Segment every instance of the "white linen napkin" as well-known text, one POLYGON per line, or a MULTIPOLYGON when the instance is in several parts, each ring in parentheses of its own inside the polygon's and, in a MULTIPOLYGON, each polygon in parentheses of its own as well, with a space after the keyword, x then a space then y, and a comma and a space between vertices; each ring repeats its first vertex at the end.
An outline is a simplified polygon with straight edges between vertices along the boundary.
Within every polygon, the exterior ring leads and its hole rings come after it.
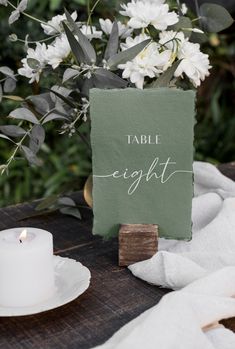
POLYGON ((193 223, 193 237, 191 242, 159 239, 159 252, 149 260, 137 263, 129 267, 130 271, 136 276, 152 284, 170 288, 177 291, 168 294, 155 306, 145 312, 122 328, 108 341, 96 349, 157 349, 235 349, 235 334, 218 324, 219 320, 235 316, 235 291, 235 183, 220 173, 213 165, 200 162, 194 162, 194 185, 195 197, 193 201, 192 219, 193 223))
POLYGON ((235 182, 224 176, 219 172, 217 168, 210 164, 199 162, 194 162, 194 191, 195 196, 193 200, 192 210, 193 234, 192 240, 188 242, 182 241, 159 239, 159 252, 149 260, 137 263, 129 267, 129 268, 134 275, 150 283, 161 286, 171 288, 175 290, 180 289, 193 281, 225 266, 235 266, 235 182))

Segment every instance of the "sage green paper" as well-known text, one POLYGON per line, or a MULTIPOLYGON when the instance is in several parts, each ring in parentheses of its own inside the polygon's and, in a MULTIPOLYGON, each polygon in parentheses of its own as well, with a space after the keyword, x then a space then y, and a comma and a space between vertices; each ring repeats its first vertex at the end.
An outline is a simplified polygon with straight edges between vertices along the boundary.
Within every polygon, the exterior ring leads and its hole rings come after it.
POLYGON ((131 88, 120 90, 110 90, 92 89, 90 93, 91 109, 91 136, 93 159, 93 210, 94 214, 93 233, 108 237, 117 235, 120 224, 134 223, 149 224, 158 224, 161 237, 187 240, 191 239, 191 215, 193 191, 193 176, 192 167, 194 150, 193 145, 194 132, 195 95, 193 91, 165 88, 140 90, 131 88))

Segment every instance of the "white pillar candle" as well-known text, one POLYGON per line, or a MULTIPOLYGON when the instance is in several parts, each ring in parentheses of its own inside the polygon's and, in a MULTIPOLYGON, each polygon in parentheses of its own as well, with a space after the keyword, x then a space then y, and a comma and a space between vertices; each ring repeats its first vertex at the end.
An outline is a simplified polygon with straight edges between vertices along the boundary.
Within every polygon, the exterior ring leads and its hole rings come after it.
POLYGON ((22 307, 31 306, 42 302, 52 296, 55 289, 54 275, 53 258, 53 241, 52 234, 44 230, 33 228, 15 228, 11 229, 0 231, 0 305, 10 307, 22 307))

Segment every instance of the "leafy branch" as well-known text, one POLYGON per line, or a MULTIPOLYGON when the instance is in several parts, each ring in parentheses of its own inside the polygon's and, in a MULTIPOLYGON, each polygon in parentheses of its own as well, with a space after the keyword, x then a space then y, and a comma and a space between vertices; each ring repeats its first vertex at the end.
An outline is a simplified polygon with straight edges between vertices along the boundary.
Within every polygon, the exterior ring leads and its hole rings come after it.
POLYGON ((18 6, 16 6, 8 0, 7 3, 10 6, 14 9, 9 19, 9 24, 11 24, 15 22, 19 18, 20 14, 22 14, 26 17, 34 21, 48 26, 52 28, 57 32, 59 31, 55 28, 55 27, 48 23, 33 16, 24 11, 26 10, 27 5, 27 1, 23 0, 21 0, 21 1, 18 6))

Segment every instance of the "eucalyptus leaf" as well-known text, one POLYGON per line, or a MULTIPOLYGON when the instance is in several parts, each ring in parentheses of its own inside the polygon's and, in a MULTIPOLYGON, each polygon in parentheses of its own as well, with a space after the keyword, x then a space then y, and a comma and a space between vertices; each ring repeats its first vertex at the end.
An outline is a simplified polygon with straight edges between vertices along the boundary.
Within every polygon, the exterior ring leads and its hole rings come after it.
MULTIPOLYGON (((53 85, 51 89, 52 90, 57 92, 66 97, 68 97, 73 90, 69 88, 59 85, 53 85)), ((52 93, 52 97, 56 99, 58 99, 53 95, 52 93)))
POLYGON ((208 36, 204 33, 197 33, 193 32, 190 38, 190 42, 197 43, 201 45, 202 44, 208 42, 208 36))
POLYGON ((26 146, 22 145, 21 148, 25 157, 28 161, 30 164, 40 166, 41 164, 41 162, 34 153, 31 149, 26 146))
POLYGON ((76 207, 76 204, 73 199, 72 199, 68 197, 60 197, 58 200, 58 204, 60 205, 72 207, 76 207))
POLYGON ((25 11, 26 7, 27 9, 28 0, 21 0, 17 7, 11 14, 8 21, 10 25, 17 21, 19 19, 20 15, 21 12, 25 11))
POLYGON ((109 58, 108 62, 107 62, 110 69, 112 70, 119 69, 116 67, 120 64, 127 63, 125 62, 130 61, 136 57, 140 52, 144 50, 144 49, 151 41, 151 39, 148 39, 124 51, 118 53, 110 58, 109 58))
POLYGON ((81 220, 82 216, 81 218, 81 214, 80 212, 77 208, 73 207, 63 207, 65 208, 61 208, 60 211, 63 214, 69 215, 80 220, 81 220))
POLYGON ((35 154, 37 153, 44 142, 45 138, 45 132, 44 128, 40 125, 34 125, 30 134, 30 138, 29 147, 33 152, 35 154))
POLYGON ((7 66, 3 66, 1 67, 0 68, 0 72, 5 75, 7 76, 14 77, 14 71, 8 67, 7 66))
POLYGON ((14 91, 16 87, 16 82, 13 78, 9 77, 5 80, 4 85, 4 92, 6 93, 10 93, 14 91))
POLYGON ((167 87, 169 87, 170 82, 174 76, 174 74, 176 70, 181 62, 182 61, 177 61, 173 63, 171 67, 167 69, 164 73, 160 75, 161 76, 148 87, 152 88, 167 87))
POLYGON ((34 107, 37 112, 41 114, 45 114, 49 112, 50 108, 48 101, 42 96, 44 95, 36 95, 34 96, 30 96, 26 99, 29 100, 33 103, 33 105, 34 107))
POLYGON ((0 138, 1 138, 11 141, 12 143, 16 143, 14 141, 7 136, 3 134, 0 134, 0 138))
MULTIPOLYGON (((52 95, 50 91, 42 93, 40 93, 39 97, 44 99, 47 103, 49 106, 49 110, 51 110, 54 106, 55 104, 53 98, 52 100, 52 95)), ((51 88, 54 89, 56 85, 55 85, 51 88)), ((54 94, 53 97, 55 97, 54 94)))
POLYGON ((90 61, 87 62, 86 56, 85 55, 82 49, 80 44, 68 27, 63 21, 63 26, 69 43, 74 56, 75 56, 76 61, 79 63, 90 63, 90 61))
POLYGON ((5 126, 0 126, 0 131, 2 132, 6 135, 12 137, 17 137, 24 136, 26 133, 26 131, 22 128, 18 126, 14 125, 3 125, 5 126))
POLYGON ((63 75, 63 79, 62 83, 66 82, 67 81, 72 78, 73 78, 79 74, 79 71, 71 68, 67 68, 64 73, 63 75))
POLYGON ((182 17, 179 17, 179 21, 175 24, 169 27, 169 30, 172 30, 178 32, 178 31, 182 31, 187 39, 188 38, 191 36, 192 32, 190 29, 192 29, 192 23, 190 19, 190 18, 184 16, 180 16, 182 17))
POLYGON ((16 109, 9 114, 10 117, 16 119, 25 120, 30 122, 34 124, 39 124, 39 122, 35 115, 28 109, 26 108, 19 108, 17 109, 16 109))
POLYGON ((118 25, 116 19, 113 24, 112 29, 107 46, 105 51, 105 55, 104 56, 105 60, 109 60, 108 59, 116 54, 117 54, 118 50, 119 42, 119 30, 118 25))
POLYGON ((58 196, 56 195, 52 195, 40 201, 40 203, 36 206, 35 210, 38 211, 44 210, 52 207, 53 206, 54 206, 58 199, 58 196))
POLYGON ((124 80, 112 72, 107 70, 103 68, 100 68, 96 70, 94 74, 94 81, 95 87, 102 88, 122 88, 127 87, 128 83, 126 80, 124 80))
POLYGON ((28 66, 32 69, 34 70, 38 70, 40 67, 40 62, 36 59, 32 58, 28 58, 27 61, 28 66))
POLYGON ((9 25, 13 24, 15 22, 19 19, 20 15, 20 11, 17 9, 13 11, 10 16, 8 20, 9 25))
POLYGON ((45 118, 42 123, 43 124, 47 123, 54 120, 68 120, 68 118, 66 118, 66 117, 59 114, 59 113, 54 112, 50 114, 46 117, 45 118))
POLYGON ((63 95, 56 91, 51 89, 50 91, 58 97, 68 105, 73 108, 75 108, 75 104, 67 97, 63 96, 63 95))
POLYGON ((83 52, 85 58, 85 62, 89 64, 91 63, 95 63, 96 61, 96 53, 92 45, 88 39, 81 31, 78 26, 73 19, 67 10, 65 9, 66 18, 67 18, 69 24, 74 32, 74 34, 78 37, 78 41, 83 52))
POLYGON ((28 3, 28 0, 21 0, 18 6, 17 5, 17 9, 21 12, 25 11, 27 7, 28 3))
POLYGON ((233 24, 234 21, 230 14, 224 7, 217 4, 207 3, 205 3, 201 5, 200 10, 201 21, 203 25, 203 29, 208 32, 219 32, 229 27, 233 24))
POLYGON ((49 90, 50 92, 49 92, 51 100, 55 103, 59 100, 58 96, 57 96, 53 93, 55 91, 56 92, 65 97, 68 98, 73 90, 65 87, 63 86, 55 85, 53 86, 52 86, 51 90, 49 90), (51 91, 53 91, 52 93, 51 91))

